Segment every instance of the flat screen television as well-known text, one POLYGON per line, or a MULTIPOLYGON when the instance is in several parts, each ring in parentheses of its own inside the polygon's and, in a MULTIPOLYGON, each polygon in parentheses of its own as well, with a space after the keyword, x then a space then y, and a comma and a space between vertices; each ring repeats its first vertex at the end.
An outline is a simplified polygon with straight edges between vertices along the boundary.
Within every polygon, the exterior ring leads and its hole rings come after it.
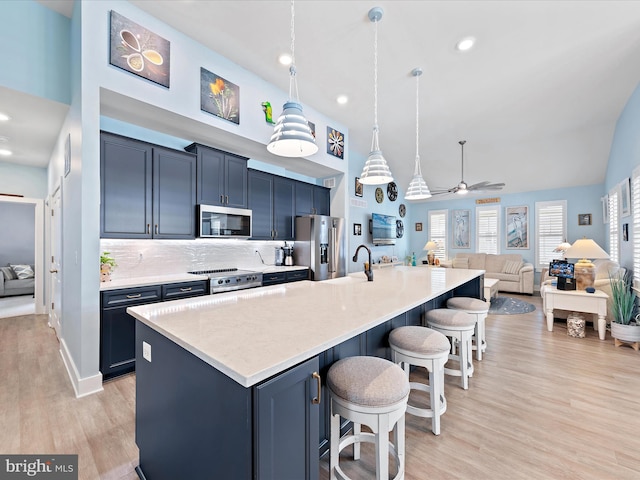
POLYGON ((395 216, 386 215, 382 214, 372 213, 372 243, 375 245, 395 245, 396 237, 396 220, 395 216))
POLYGON ((560 278, 570 279, 574 279, 574 264, 568 262, 564 260, 553 260, 549 265, 549 275, 560 278))

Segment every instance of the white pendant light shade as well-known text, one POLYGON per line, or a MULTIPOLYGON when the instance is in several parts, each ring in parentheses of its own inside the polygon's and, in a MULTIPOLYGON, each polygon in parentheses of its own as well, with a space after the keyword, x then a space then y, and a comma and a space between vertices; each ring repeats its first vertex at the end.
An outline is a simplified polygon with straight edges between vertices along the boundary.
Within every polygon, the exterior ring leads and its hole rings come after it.
POLYGON ((359 179, 360 183, 367 185, 377 185, 386 184, 393 181, 393 176, 379 146, 377 114, 377 23, 382 18, 383 10, 379 7, 374 7, 369 11, 368 16, 375 26, 374 49, 374 124, 371 150, 366 161, 359 179))
POLYGON ((413 177, 407 189, 405 200, 422 200, 430 198, 432 195, 422 175, 420 163, 419 148, 419 77, 422 73, 421 68, 416 68, 412 71, 412 75, 416 78, 416 154, 414 172, 413 177))
POLYGON ((279 156, 288 157, 304 157, 314 154, 319 150, 308 123, 304 116, 298 96, 295 61, 295 15, 294 4, 293 0, 291 0, 291 64, 290 69, 289 100, 283 104, 283 111, 276 123, 273 134, 267 146, 269 152, 279 156))
POLYGON ((268 151, 276 155, 286 157, 302 157, 314 154, 318 151, 318 147, 313 136, 307 121, 303 114, 301 103, 290 101, 283 104, 283 111, 278 119, 274 128, 274 132, 267 147, 268 151))

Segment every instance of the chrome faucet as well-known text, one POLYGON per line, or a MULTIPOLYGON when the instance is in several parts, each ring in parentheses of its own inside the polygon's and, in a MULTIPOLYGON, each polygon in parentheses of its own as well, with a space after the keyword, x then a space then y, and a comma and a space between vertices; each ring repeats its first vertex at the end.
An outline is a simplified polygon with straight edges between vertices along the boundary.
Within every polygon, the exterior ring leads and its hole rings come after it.
POLYGON ((359 250, 362 248, 366 249, 368 253, 368 266, 369 267, 365 268, 364 272, 367 277, 368 281, 373 281, 372 261, 371 256, 371 250, 366 245, 362 244, 357 247, 357 248, 353 257, 353 262, 357 262, 359 250))

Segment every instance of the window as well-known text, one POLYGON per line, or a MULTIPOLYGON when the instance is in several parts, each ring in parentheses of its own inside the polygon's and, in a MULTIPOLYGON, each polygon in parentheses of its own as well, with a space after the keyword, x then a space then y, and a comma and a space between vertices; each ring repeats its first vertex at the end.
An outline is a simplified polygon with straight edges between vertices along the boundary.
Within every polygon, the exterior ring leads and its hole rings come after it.
POLYGON ((536 202, 535 206, 536 212, 536 265, 538 269, 546 268, 552 260, 558 258, 559 254, 553 251, 559 244, 566 241, 566 212, 567 208, 565 199, 560 201, 536 202))
POLYGON ((640 286, 640 166, 633 171, 631 189, 632 201, 633 229, 631 234, 633 241, 633 260, 634 282, 634 286, 640 286))
POLYGON ((616 262, 619 262, 619 205, 620 187, 616 185, 609 195, 609 251, 610 259, 616 262))
POLYGON ((429 225, 429 235, 428 239, 437 242, 438 247, 434 252, 436 258, 440 260, 447 260, 447 222, 448 210, 435 210, 433 211, 429 211, 428 217, 429 225))
POLYGON ((500 247, 499 242, 500 208, 492 206, 490 207, 476 207, 476 250, 479 253, 494 254, 499 254, 500 247))

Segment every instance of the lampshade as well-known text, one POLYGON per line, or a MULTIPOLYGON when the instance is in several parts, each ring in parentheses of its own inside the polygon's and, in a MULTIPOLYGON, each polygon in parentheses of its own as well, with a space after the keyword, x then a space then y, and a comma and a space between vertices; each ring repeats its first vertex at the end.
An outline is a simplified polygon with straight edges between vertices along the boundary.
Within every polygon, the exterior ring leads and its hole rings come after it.
POLYGON ((565 252, 565 258, 591 259, 608 259, 609 255, 592 239, 583 238, 575 241, 565 252))
POLYGON ((416 152, 414 174, 412 179, 407 189, 405 200, 421 200, 430 198, 432 195, 422 175, 420 163, 419 148, 419 78, 422 73, 422 69, 416 68, 412 71, 412 75, 416 78, 416 152))
POLYGON ((554 252, 558 253, 562 253, 564 254, 571 246, 571 244, 565 241, 558 245, 553 251, 554 252))
POLYGON ((438 248, 438 246, 437 242, 431 240, 427 242, 423 248, 423 250, 430 251, 432 251, 438 248))
POLYGON ((375 26, 374 47, 374 124, 371 150, 363 168, 359 181, 365 185, 379 185, 388 183, 393 181, 393 176, 379 146, 379 140, 378 136, 379 130, 377 112, 377 99, 378 95, 377 82, 377 61, 378 57, 377 50, 377 23, 382 18, 383 10, 379 7, 374 7, 369 11, 368 16, 375 26))
POLYGON ((302 157, 314 154, 319 150, 307 120, 303 115, 302 106, 299 101, 296 75, 295 58, 295 15, 294 4, 293 0, 291 0, 291 56, 292 62, 290 67, 289 100, 283 104, 283 111, 276 123, 273 134, 267 146, 267 150, 276 155, 286 157, 302 157))

